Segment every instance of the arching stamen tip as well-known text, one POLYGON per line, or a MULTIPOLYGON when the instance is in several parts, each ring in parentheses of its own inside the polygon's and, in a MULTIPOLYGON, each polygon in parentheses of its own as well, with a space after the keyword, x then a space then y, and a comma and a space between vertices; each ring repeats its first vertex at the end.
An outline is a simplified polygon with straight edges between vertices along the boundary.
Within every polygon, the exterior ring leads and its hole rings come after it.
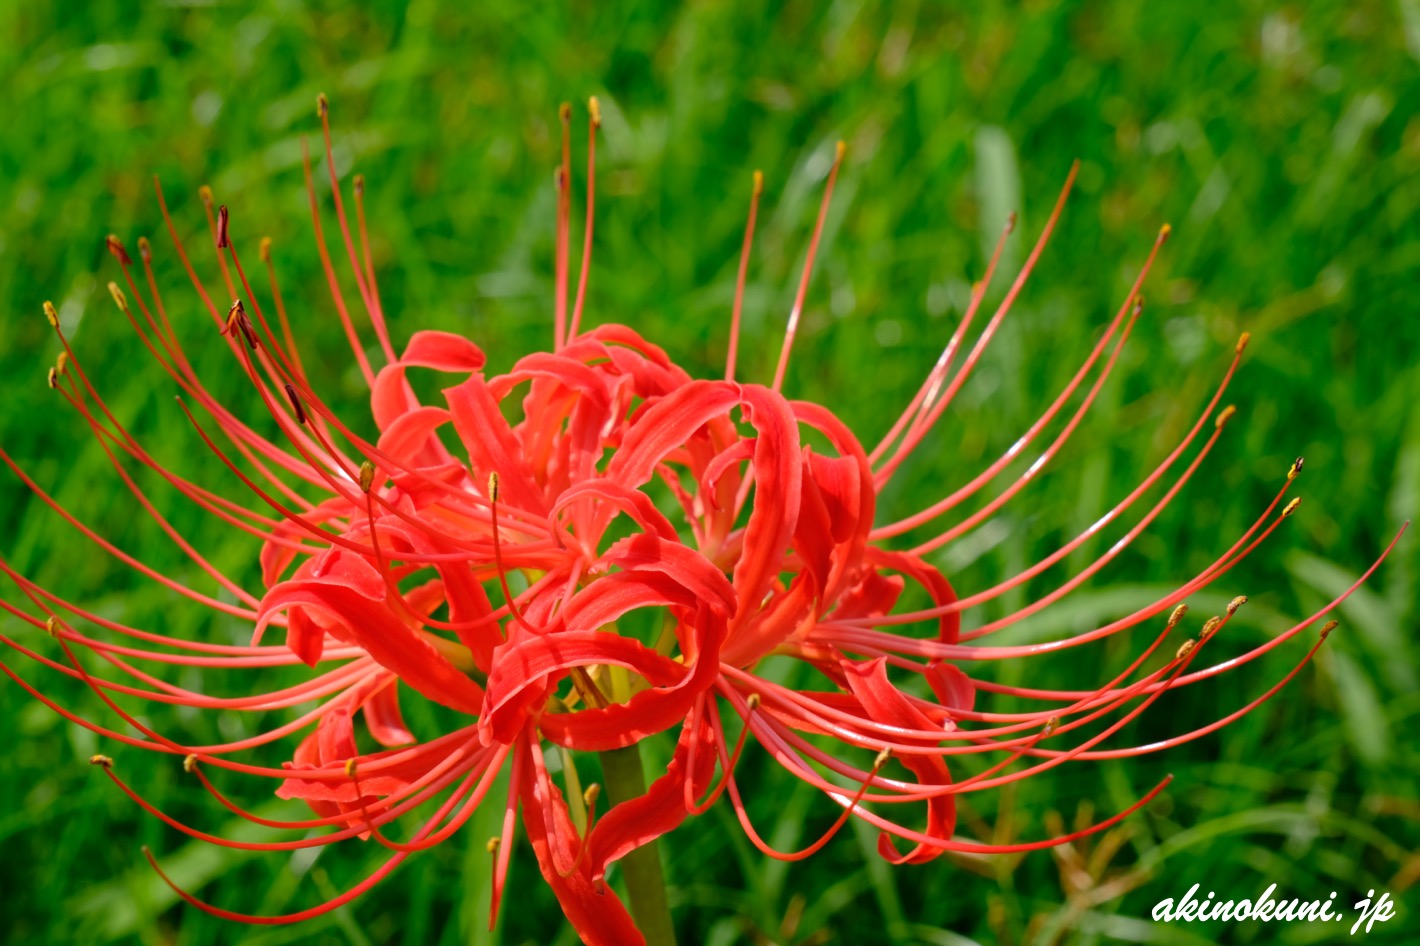
POLYGON ((261 243, 257 247, 256 254, 260 256, 263 263, 267 263, 271 262, 271 237, 261 237, 261 243))
POLYGON ((583 800, 585 805, 590 808, 594 806, 601 793, 601 787, 599 783, 591 783, 586 789, 583 794, 583 800))
POLYGON ((601 112, 599 102, 597 96, 591 96, 588 101, 591 126, 593 130, 600 128, 601 124, 601 112))
POLYGON ((324 119, 328 116, 329 108, 329 100, 326 94, 322 92, 317 95, 317 114, 319 118, 324 119))
POLYGON ((148 239, 144 236, 140 236, 137 241, 141 256, 145 263, 150 262, 152 258, 151 249, 151 245, 148 239))
POLYGON ((355 186, 355 197, 365 197, 365 175, 356 173, 355 178, 352 182, 355 186))
POLYGON ((353 779, 355 778, 357 769, 357 757, 352 757, 347 759, 344 766, 346 777, 353 779))
POLYGON ((229 244, 228 234, 229 222, 229 212, 226 205, 221 205, 218 210, 217 221, 216 244, 218 249, 223 249, 228 248, 229 244))
POLYGON ((762 194, 764 186, 764 176, 762 170, 756 169, 753 173, 753 196, 758 197, 762 194))
POLYGON ((892 756, 892 750, 888 747, 884 747, 876 756, 873 767, 874 770, 880 769, 892 756))
POLYGON ((288 381, 286 384, 286 399, 291 402, 291 410, 296 416, 296 423, 303 424, 306 422, 306 409, 301 404, 301 396, 296 393, 296 386, 288 381))
POLYGON ((1302 497, 1296 497, 1288 503, 1288 504, 1284 509, 1282 515, 1283 518, 1287 518, 1294 514, 1302 501, 1302 497))
POLYGON ((46 624, 46 630, 49 635, 56 638, 59 636, 59 624, 57 619, 54 615, 50 615, 47 619, 46 624))
POLYGON ((1241 606, 1247 603, 1248 599, 1246 596, 1237 596, 1228 603, 1227 608, 1227 612, 1230 617, 1236 613, 1241 606))
POLYGON ((1041 732, 1041 738, 1049 737, 1060 726, 1060 720, 1059 716, 1053 715, 1047 719, 1041 732))
POLYGON ((490 501, 496 503, 499 499, 499 483, 497 471, 489 472, 487 490, 490 501))
POLYGON ((1237 412, 1237 408, 1233 405, 1227 405, 1220 413, 1215 420, 1215 428, 1220 429, 1228 423, 1237 412))
POLYGON ((1199 641, 1208 639, 1222 624, 1223 618, 1219 616, 1211 616, 1204 624, 1199 633, 1199 641))
POLYGON ((119 309, 126 314, 129 312, 127 300, 125 295, 115 282, 108 282, 108 289, 112 298, 119 309))
POLYGON ((1172 231, 1172 226, 1168 223, 1164 223, 1160 228, 1158 238, 1161 242, 1168 239, 1172 231))
POLYGON ((1170 630, 1177 626, 1182 620, 1189 610, 1189 606, 1184 602, 1175 607, 1167 621, 1166 628, 1170 630))
POLYGON ((496 854, 501 844, 501 838, 497 836, 494 836, 489 838, 486 844, 486 849, 489 854, 496 854))
POLYGON ((1302 471, 1304 464, 1304 457, 1299 456, 1295 459, 1290 468, 1287 475, 1287 479, 1289 482, 1295 479, 1302 471))
POLYGON ((1240 354, 1245 350, 1250 340, 1250 332, 1242 332, 1235 346, 1235 353, 1240 354))
POLYGON ((846 142, 841 139, 836 142, 835 151, 835 162, 841 162, 845 155, 846 151, 846 142))
POLYGON ((369 494, 373 486, 376 472, 374 464, 371 461, 367 460, 361 463, 359 474, 359 481, 362 492, 369 494))
POLYGON ((95 754, 90 757, 89 762, 92 765, 99 766, 107 770, 111 770, 113 766, 113 762, 112 758, 101 754, 95 754))
POLYGON ((59 318, 57 310, 51 301, 46 300, 43 304, 43 310, 47 320, 52 327, 58 328, 59 324, 59 318))
POLYGON ((109 234, 106 238, 106 245, 109 252, 124 266, 131 265, 132 261, 128 254, 124 245, 120 239, 115 234, 109 234))
POLYGON ((1323 639, 1327 638, 1332 631, 1339 625, 1339 621, 1335 620, 1330 620, 1321 628, 1320 633, 1321 638, 1323 639))
POLYGON ((185 773, 189 774, 193 774, 197 767, 199 759, 196 753, 186 755, 183 761, 183 768, 185 773))
POLYGON ((1004 233, 1007 235, 1012 234, 1018 222, 1018 215, 1016 211, 1011 211, 1008 215, 1004 228, 1004 233))
POLYGON ((59 386, 58 381, 58 375, 55 367, 51 366, 48 370, 47 375, 47 382, 49 387, 56 390, 59 386))
POLYGON ((570 121, 572 110, 571 104, 568 102, 562 102, 559 107, 559 119, 565 124, 570 121))
POLYGON ((1133 308, 1132 315, 1136 317, 1142 312, 1145 304, 1145 298, 1143 294, 1140 294, 1136 296, 1133 308))
POLYGON ((751 693, 746 701, 748 709, 752 711, 757 709, 761 703, 761 697, 759 693, 751 693))
POLYGON ((201 201, 206 207, 211 207, 214 202, 214 197, 212 189, 207 185, 203 185, 199 187, 198 195, 201 201))
POLYGON ((1180 660, 1185 659, 1194 650, 1197 645, 1196 641, 1191 638, 1182 643, 1177 650, 1175 659, 1180 660))

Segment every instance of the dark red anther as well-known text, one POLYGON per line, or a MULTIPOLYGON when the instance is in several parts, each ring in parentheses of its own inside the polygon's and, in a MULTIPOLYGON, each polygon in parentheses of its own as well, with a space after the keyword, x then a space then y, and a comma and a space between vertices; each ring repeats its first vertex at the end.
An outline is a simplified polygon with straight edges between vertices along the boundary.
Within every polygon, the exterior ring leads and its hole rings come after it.
POLYGON ((229 247, 228 236, 228 228, 229 214, 226 205, 221 205, 218 210, 217 223, 217 248, 222 249, 229 247))
POLYGON ((286 383, 285 388, 288 398, 292 406, 296 420, 303 425, 307 423, 307 419, 303 405, 296 390, 292 384, 286 383))
POLYGON ((120 239, 115 235, 111 234, 106 237, 106 244, 109 251, 122 265, 126 266, 131 265, 132 261, 120 239))

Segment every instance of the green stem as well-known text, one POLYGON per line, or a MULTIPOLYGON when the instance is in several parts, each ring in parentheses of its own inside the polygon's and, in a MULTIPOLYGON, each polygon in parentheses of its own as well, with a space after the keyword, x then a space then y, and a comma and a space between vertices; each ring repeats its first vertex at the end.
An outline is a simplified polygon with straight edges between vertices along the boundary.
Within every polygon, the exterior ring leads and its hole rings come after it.
MULTIPOLYGON (((648 946, 675 946, 674 929, 668 904, 663 870, 657 842, 653 841, 627 854, 621 861, 630 903, 630 911, 648 946)), ((639 746, 633 745, 625 748, 600 752, 600 758, 609 802, 613 805, 645 795, 646 786, 639 746)))

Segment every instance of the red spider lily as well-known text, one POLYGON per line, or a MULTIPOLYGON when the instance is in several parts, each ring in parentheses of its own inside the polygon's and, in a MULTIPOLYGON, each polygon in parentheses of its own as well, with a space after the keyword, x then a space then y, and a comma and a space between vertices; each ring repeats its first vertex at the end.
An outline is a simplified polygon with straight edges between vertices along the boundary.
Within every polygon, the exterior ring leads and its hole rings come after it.
POLYGON ((37 613, 0 601, 0 607, 57 637, 62 661, 5 637, 4 643, 53 671, 84 681, 132 730, 119 732, 82 719, 1 663, 6 674, 58 712, 116 742, 177 756, 225 809, 300 837, 258 844, 215 837, 160 812, 96 756, 108 776, 145 809, 188 835, 243 849, 287 850, 364 837, 392 849, 388 862, 341 896, 286 917, 245 916, 180 896, 212 914, 258 923, 293 922, 329 911, 372 887, 412 853, 450 838, 483 803, 503 805, 492 900, 495 918, 519 817, 566 916, 589 943, 641 942, 630 915, 604 884, 607 867, 726 795, 754 845, 786 861, 818 851, 852 815, 881 828, 880 853, 894 863, 925 862, 945 852, 1025 851, 1105 829, 1154 798, 1166 780, 1127 809, 1081 832, 1021 844, 989 845, 957 839, 955 799, 1075 760, 1117 758, 1165 748, 1212 732, 1271 698, 1313 656, 1331 623, 1290 672, 1249 704, 1196 730, 1145 747, 1097 748, 1166 692, 1254 660, 1326 617, 1344 596, 1250 653, 1206 669, 1193 666, 1243 598, 1148 673, 1141 670, 1184 616, 1183 599, 1217 581, 1277 529, 1299 500, 1281 505, 1302 461, 1252 527, 1211 565, 1167 596, 1105 626, 1050 644, 993 647, 976 641, 1047 607, 1100 570, 1142 532, 1186 484, 1220 437, 1233 408, 1218 409, 1247 343, 1245 335, 1196 424, 1143 482, 1088 530, 1010 580, 963 598, 925 557, 992 516, 1034 478, 1071 436, 1108 377, 1143 307, 1139 290, 1168 231, 1165 227, 1101 339, 1057 398, 1006 454, 957 491, 902 519, 880 522, 876 496, 951 404, 1028 279, 1061 214, 1073 172, 1022 270, 958 366, 966 337, 985 299, 1002 243, 935 367, 888 434, 871 452, 824 406, 786 398, 781 390, 843 148, 833 163, 771 386, 735 381, 740 314, 762 180, 757 172, 738 276, 724 379, 694 380, 630 327, 581 328, 591 255, 597 104, 591 101, 586 222, 580 277, 570 293, 570 109, 563 108, 563 157, 558 183, 554 350, 524 356, 505 376, 485 377, 483 351, 461 335, 417 331, 399 352, 391 340, 368 248, 362 181, 356 177, 354 238, 330 155, 328 107, 319 109, 347 274, 338 273, 325 242, 308 159, 305 170, 319 253, 341 323, 370 390, 376 441, 360 438, 312 388, 279 292, 267 240, 260 245, 270 284, 264 308, 239 259, 227 210, 202 191, 222 286, 215 294, 197 274, 157 191, 178 260, 284 442, 269 440, 210 394, 182 348, 153 274, 151 244, 140 239, 141 277, 120 240, 108 239, 123 275, 111 294, 145 346, 182 392, 178 400, 197 437, 256 498, 252 509, 165 469, 132 437, 98 393, 68 340, 49 381, 88 424, 132 497, 231 601, 188 586, 151 568, 72 517, 1 450, 2 458, 38 497, 102 548, 176 594, 253 626, 250 646, 202 643, 126 626, 54 594, 0 563, 37 613), (800 851, 774 851, 751 825, 734 772, 749 735, 791 773, 822 790, 843 812, 829 831, 800 851), (1161 632, 1114 678, 1082 691, 1030 690, 973 678, 960 664, 1043 654, 1126 632, 1169 613, 1161 632), (160 512, 128 470, 142 465, 224 524, 260 540, 264 592, 256 596, 212 565, 160 512), (673 760, 644 794, 597 813, 598 787, 582 791, 570 753, 558 787, 544 754, 616 751, 670 730, 678 734, 673 760), (260 713, 316 705, 260 735, 218 745, 189 745, 154 731, 117 699, 260 713), (1053 591, 1005 617, 963 633, 960 614, 1039 576, 1158 487, 1164 492, 1108 552, 1053 591), (230 698, 205 695, 164 680, 162 667, 259 668, 300 663, 315 671, 302 685, 230 698), (1020 457, 1075 399, 1062 429, 1027 471, 974 514, 907 549, 885 543, 934 524, 1020 457), (305 799, 315 818, 274 822, 240 808, 208 778, 209 768, 276 780, 280 797, 305 799), (416 735, 401 717, 400 701, 413 695, 447 707, 464 723, 430 738, 416 735), (768 655, 789 655, 814 669, 827 689, 791 689, 755 673, 768 655), (282 768, 242 762, 239 754, 306 732, 282 768), (344 293, 352 280, 385 363, 372 366, 344 293), (449 377, 440 405, 421 404, 406 374, 418 368, 449 377), (1040 709, 1008 713, 977 710, 977 690, 1035 701, 1040 709), (665 614, 658 639, 617 633, 634 615, 665 614), (978 774, 954 782, 948 763, 959 754, 996 757, 978 774), (435 807, 403 842, 387 836, 392 822, 425 805, 435 807), (922 829, 884 816, 887 804, 924 804, 922 829), (121 674, 112 680, 89 671, 84 651, 121 674), (381 750, 360 750, 355 715, 381 750), (898 607, 911 585, 930 607, 898 607), (1061 748, 1062 737, 1100 722, 1098 730, 1061 748), (509 771, 507 794, 489 798, 501 771, 509 771), (285 629, 284 644, 262 643, 270 627, 285 629), (810 448, 804 430, 832 449, 810 448))

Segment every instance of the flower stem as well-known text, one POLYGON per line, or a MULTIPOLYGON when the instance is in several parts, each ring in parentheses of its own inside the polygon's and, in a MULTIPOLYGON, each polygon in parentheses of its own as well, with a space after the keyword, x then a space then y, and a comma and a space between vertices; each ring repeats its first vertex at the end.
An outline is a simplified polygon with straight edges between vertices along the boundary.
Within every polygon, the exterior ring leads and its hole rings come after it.
MULTIPOLYGON (((675 946, 674 929, 668 905, 663 869, 657 843, 653 841, 627 854, 621 861, 630 903, 630 911, 648 946, 675 946)), ((639 746, 633 745, 625 748, 600 752, 605 785, 610 803, 614 805, 644 795, 646 787, 639 746)))

